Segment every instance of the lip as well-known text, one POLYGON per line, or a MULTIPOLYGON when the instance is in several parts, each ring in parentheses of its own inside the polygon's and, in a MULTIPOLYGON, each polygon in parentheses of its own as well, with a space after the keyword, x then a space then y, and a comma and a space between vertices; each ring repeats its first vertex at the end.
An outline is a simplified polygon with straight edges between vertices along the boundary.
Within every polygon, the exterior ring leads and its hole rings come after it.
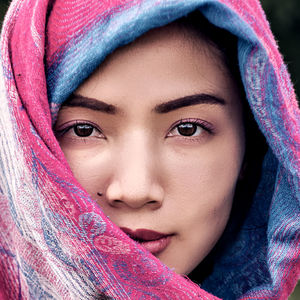
POLYGON ((155 255, 156 254, 158 254, 167 248, 167 247, 171 241, 171 239, 174 234, 168 234, 162 233, 147 229, 142 229, 132 230, 128 228, 124 227, 121 227, 121 230, 124 232, 131 238, 140 244, 150 252, 155 255))

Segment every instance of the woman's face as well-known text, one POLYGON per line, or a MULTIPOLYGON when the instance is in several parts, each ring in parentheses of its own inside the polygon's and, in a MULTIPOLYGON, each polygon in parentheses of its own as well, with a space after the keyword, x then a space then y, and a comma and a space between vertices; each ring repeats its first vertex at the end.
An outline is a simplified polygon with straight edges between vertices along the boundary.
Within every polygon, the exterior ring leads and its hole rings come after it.
POLYGON ((216 49, 205 41, 179 29, 174 24, 151 31, 128 46, 119 49, 109 56, 96 72, 75 91, 74 95, 60 110, 55 128, 58 140, 75 177, 113 222, 140 241, 143 246, 176 272, 188 274, 208 254, 220 237, 226 225, 231 210, 232 202, 244 155, 244 134, 241 102, 237 88, 216 49))

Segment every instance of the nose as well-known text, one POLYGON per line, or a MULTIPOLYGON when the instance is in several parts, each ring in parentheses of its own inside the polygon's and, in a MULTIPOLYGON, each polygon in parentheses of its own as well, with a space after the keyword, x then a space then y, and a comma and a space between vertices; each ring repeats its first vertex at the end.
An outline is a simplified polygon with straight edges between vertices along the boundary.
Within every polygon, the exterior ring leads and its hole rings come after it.
POLYGON ((112 178, 109 183, 106 192, 106 198, 110 206, 117 207, 125 207, 133 209, 138 209, 146 207, 153 209, 160 208, 163 202, 164 192, 160 178, 160 169, 159 158, 156 150, 154 146, 147 142, 145 138, 133 134, 132 138, 127 138, 125 143, 117 149, 115 156, 113 159, 116 163, 113 171, 112 178))

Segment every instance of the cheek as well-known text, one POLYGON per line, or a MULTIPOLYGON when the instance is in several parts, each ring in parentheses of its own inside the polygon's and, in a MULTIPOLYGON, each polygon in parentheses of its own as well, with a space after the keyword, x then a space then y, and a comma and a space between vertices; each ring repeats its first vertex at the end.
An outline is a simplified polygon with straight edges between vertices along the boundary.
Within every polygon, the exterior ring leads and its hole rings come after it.
POLYGON ((177 272, 187 274, 193 270, 204 258, 209 253, 221 236, 226 226, 230 213, 235 189, 243 159, 244 151, 244 142, 243 138, 239 139, 232 133, 216 140, 208 146, 208 144, 204 147, 198 149, 196 154, 188 151, 169 155, 168 166, 168 173, 170 176, 168 182, 168 197, 165 203, 170 218, 176 220, 178 232, 180 233, 172 249, 172 253, 166 253, 165 262, 170 262, 170 266, 175 267, 177 272), (183 260, 182 257, 189 258, 183 260))
POLYGON ((244 153, 244 142, 243 138, 237 138, 235 133, 220 136, 203 146, 191 151, 189 149, 185 151, 168 153, 165 160, 171 190, 176 190, 176 194, 187 195, 191 195, 193 199, 196 197, 199 201, 213 199, 222 199, 228 194, 232 194, 241 169, 244 153))
POLYGON ((167 165, 168 180, 167 193, 169 200, 166 204, 171 212, 172 211, 178 221, 193 226, 192 222, 199 228, 205 225, 209 225, 213 228, 225 223, 230 212, 236 185, 239 176, 244 154, 244 140, 242 135, 237 139, 236 132, 229 133, 214 139, 211 143, 199 148, 194 152, 189 151, 178 153, 174 152, 168 156, 167 165))
POLYGON ((84 150, 80 151, 72 149, 63 149, 66 159, 72 171, 74 176, 81 185, 92 197, 96 197, 97 192, 104 192, 100 189, 104 186, 106 180, 109 176, 108 173, 112 165, 110 160, 109 152, 105 151, 98 150, 93 152, 84 150))

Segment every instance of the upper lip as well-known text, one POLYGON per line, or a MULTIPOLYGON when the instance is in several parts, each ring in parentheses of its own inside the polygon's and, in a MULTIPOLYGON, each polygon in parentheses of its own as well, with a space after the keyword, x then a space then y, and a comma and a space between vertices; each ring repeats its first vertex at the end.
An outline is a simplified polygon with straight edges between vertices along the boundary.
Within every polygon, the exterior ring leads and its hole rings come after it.
POLYGON ((151 241, 160 239, 171 235, 172 234, 168 234, 162 233, 147 229, 139 229, 133 230, 125 227, 121 227, 121 230, 127 234, 130 237, 135 240, 140 241, 151 241))

